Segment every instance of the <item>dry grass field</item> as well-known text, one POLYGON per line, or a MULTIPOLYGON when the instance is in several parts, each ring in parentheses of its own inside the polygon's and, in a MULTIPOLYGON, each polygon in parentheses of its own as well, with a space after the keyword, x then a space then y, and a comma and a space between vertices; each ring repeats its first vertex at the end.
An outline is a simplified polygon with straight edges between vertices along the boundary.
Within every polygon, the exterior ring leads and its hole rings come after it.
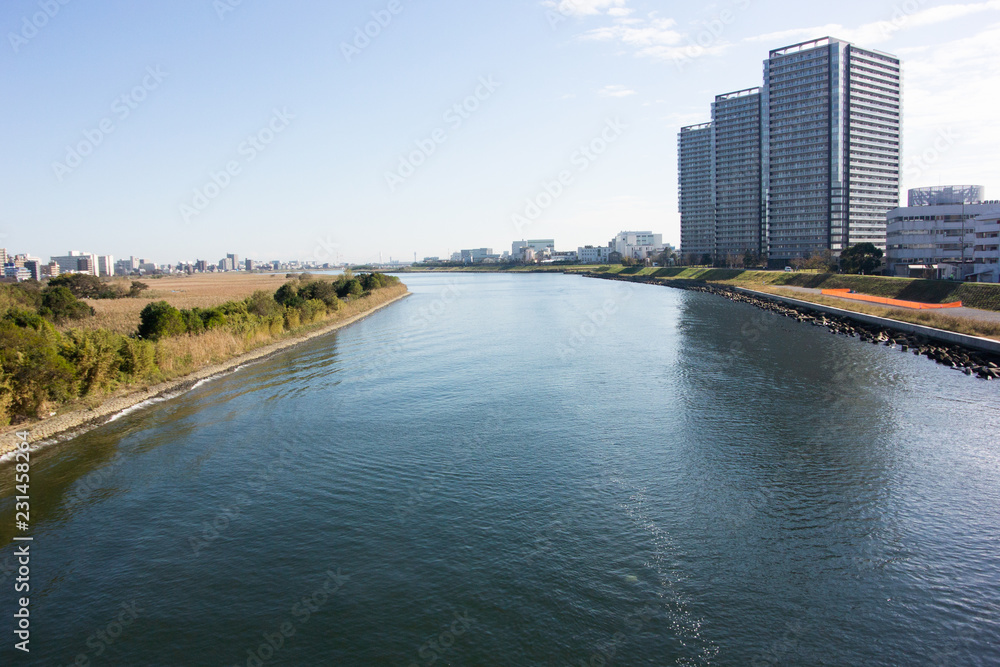
MULTIPOLYGON (((344 302, 338 311, 311 324, 299 327, 293 331, 269 335, 263 332, 250 337, 241 336, 225 330, 214 330, 195 335, 185 335, 161 339, 157 343, 156 361, 165 378, 174 378, 210 364, 221 362, 259 347, 286 338, 296 338, 305 332, 351 318, 386 303, 407 292, 406 285, 399 284, 375 291, 363 297, 344 302)), ((255 289, 264 289, 259 286, 255 289)))
MULTIPOLYGON (((164 300, 178 308, 211 307, 232 300, 243 299, 259 289, 273 293, 287 280, 284 275, 232 273, 200 274, 189 276, 170 276, 157 279, 139 279, 150 287, 140 298, 84 300, 96 310, 96 317, 74 322, 64 328, 91 329, 106 329, 125 335, 133 334, 139 325, 139 313, 150 302, 164 300)), ((316 276, 316 278, 333 280, 337 276, 316 276)))

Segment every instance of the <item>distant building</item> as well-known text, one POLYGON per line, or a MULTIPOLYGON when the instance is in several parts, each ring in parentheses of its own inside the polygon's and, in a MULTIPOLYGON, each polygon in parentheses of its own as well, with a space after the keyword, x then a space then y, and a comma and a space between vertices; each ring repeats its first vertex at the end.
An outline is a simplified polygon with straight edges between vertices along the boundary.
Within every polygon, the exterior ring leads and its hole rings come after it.
POLYGON ((246 259, 245 262, 245 270, 249 272, 250 271, 254 271, 255 269, 255 261, 251 259, 246 259))
POLYGON ((106 255, 104 256, 98 256, 97 261, 98 275, 102 277, 109 277, 115 274, 114 260, 112 255, 106 255))
POLYGON ((98 266, 97 255, 78 251, 70 251, 66 256, 54 256, 49 259, 59 265, 61 273, 71 272, 86 273, 97 276, 98 266))
POLYGON ((589 264, 600 263, 608 263, 610 260, 610 255, 613 250, 612 248, 603 246, 596 246, 586 245, 588 246, 579 247, 577 253, 580 262, 589 264))
POLYGON ((996 283, 1000 282, 1000 213, 982 215, 974 220, 975 238, 975 245, 973 249, 974 264, 973 278, 979 282, 985 282, 996 283))
POLYGON ((78 271, 81 273, 97 276, 98 274, 98 265, 93 255, 90 256, 80 257, 77 262, 78 271))
POLYGON ((231 268, 228 270, 239 270, 240 266, 239 255, 237 254, 227 254, 227 258, 232 263, 230 264, 231 268))
POLYGON ((662 234, 655 234, 649 231, 635 232, 629 232, 623 231, 614 237, 609 244, 612 251, 617 253, 621 256, 639 260, 643 260, 661 252, 665 247, 662 241, 662 234))
POLYGON ((981 216, 1000 213, 1000 201, 984 201, 985 187, 978 185, 953 185, 909 189, 907 206, 893 209, 886 215, 886 257, 887 271, 890 275, 944 279, 964 280, 976 272, 974 249, 977 244, 975 219, 981 216))
POLYGON ((523 248, 530 247, 536 254, 545 255, 551 255, 555 250, 555 244, 554 239, 535 239, 533 240, 527 240, 515 241, 512 245, 511 256, 516 258, 521 256, 523 248))
POLYGON ((29 257, 24 260, 23 267, 29 271, 31 279, 38 281, 41 281, 45 274, 44 270, 48 268, 48 264, 43 264, 39 258, 33 257, 29 257))
POLYGON ((460 253, 460 261, 467 264, 471 264, 480 263, 487 259, 492 258, 498 259, 500 255, 494 255, 492 248, 479 248, 477 249, 463 249, 460 253))
POLYGON ((125 259, 115 262, 115 275, 124 276, 131 275, 139 271, 141 260, 131 255, 128 259, 125 259))
POLYGON ((23 281, 31 279, 31 274, 29 270, 23 266, 18 266, 13 262, 7 262, 4 266, 4 278, 9 279, 14 279, 18 281, 23 281))
POLYGON ((579 258, 578 251, 557 251, 552 253, 551 260, 554 262, 577 262, 579 258))

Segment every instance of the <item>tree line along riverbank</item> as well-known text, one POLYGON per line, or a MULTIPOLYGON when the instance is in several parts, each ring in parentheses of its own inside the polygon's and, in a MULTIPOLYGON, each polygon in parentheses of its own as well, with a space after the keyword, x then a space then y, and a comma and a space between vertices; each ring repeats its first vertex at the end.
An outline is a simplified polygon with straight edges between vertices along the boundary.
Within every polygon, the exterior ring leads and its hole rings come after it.
POLYGON ((123 327, 95 326, 96 309, 66 286, 59 286, 57 297, 49 286, 0 284, 0 416, 0 424, 23 427, 55 413, 96 407, 110 398, 180 378, 198 370, 237 357, 277 341, 295 342, 294 337, 364 314, 408 293, 398 278, 377 273, 354 276, 349 273, 336 277, 318 277, 307 274, 287 276, 276 291, 259 289, 242 298, 234 298, 203 307, 178 307, 184 300, 168 293, 158 300, 137 300, 119 293, 127 309, 139 310, 137 317, 124 320, 133 324, 132 331, 122 332, 123 327))

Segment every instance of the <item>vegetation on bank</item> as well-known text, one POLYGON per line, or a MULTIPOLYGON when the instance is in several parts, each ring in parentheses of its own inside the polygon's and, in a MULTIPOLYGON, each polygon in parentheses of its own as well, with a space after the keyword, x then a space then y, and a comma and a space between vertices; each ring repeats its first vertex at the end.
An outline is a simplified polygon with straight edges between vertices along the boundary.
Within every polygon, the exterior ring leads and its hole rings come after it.
POLYGON ((868 303, 857 303, 845 304, 843 300, 812 293, 782 290, 780 286, 763 285, 752 288, 758 291, 852 311, 963 334, 1000 340, 1000 323, 976 319, 959 317, 935 310, 909 310, 868 303))
POLYGON ((203 366, 246 352, 302 328, 356 315, 406 292, 398 278, 382 274, 344 275, 329 281, 304 274, 286 282, 274 293, 258 291, 245 298, 209 308, 177 309, 166 301, 155 301, 143 308, 138 328, 128 335, 103 329, 72 328, 73 323, 91 317, 94 309, 78 299, 69 283, 0 285, 0 424, 4 425, 39 418, 57 406, 79 400, 98 401, 120 388, 155 383, 185 374, 203 366))

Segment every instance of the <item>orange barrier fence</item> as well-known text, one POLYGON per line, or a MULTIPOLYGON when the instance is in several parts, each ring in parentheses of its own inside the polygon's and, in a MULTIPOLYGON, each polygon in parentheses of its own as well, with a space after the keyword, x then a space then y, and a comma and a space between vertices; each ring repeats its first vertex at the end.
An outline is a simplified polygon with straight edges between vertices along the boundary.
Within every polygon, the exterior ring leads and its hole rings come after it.
POLYGON ((844 298, 895 306, 917 309, 932 309, 953 308, 962 307, 962 301, 943 304, 932 304, 901 300, 873 296, 855 293, 849 289, 822 289, 821 294, 844 298))

